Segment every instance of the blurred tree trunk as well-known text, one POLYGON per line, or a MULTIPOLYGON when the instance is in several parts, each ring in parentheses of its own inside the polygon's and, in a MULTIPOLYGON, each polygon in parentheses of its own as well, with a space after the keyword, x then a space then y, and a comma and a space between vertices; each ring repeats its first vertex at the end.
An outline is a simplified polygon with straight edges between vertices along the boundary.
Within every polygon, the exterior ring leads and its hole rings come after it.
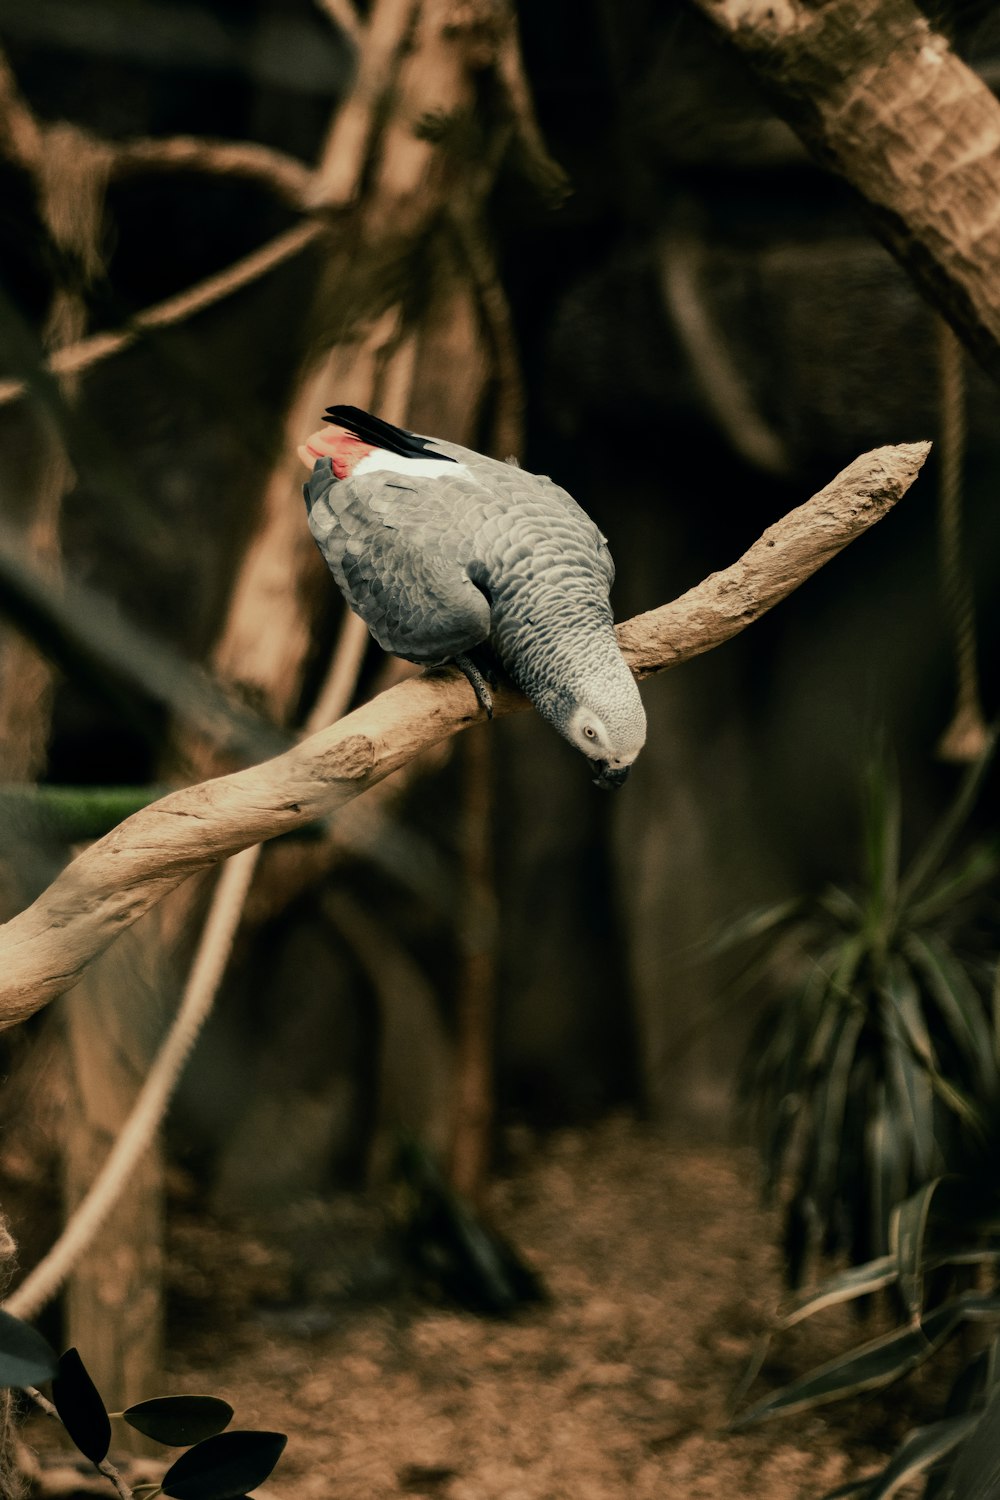
MULTIPOLYGON (((105 954, 84 980, 75 1003, 66 1009, 67 1095, 62 1119, 64 1208, 67 1221, 88 1190, 130 1110, 153 1052, 160 1011, 157 984, 141 974, 140 954, 154 975, 162 971, 157 940, 159 916, 141 926, 121 954, 105 954), (147 989, 148 1012, 136 991, 147 989)), ((72 1274, 67 1290, 67 1342, 80 1347, 105 1399, 116 1407, 152 1394, 162 1359, 161 1162, 154 1148, 128 1186, 113 1217, 72 1274)), ((67 124, 38 125, 21 99, 4 59, 0 56, 0 124, 7 126, 7 142, 35 180, 42 220, 53 246, 73 272, 53 293, 43 332, 43 346, 48 352, 78 342, 87 330, 86 290, 103 271, 103 226, 108 152, 67 124)), ((55 672, 35 647, 7 630, 0 665, 0 780, 35 780, 46 765, 55 672)), ((63 376, 47 399, 40 376, 47 415, 41 443, 42 461, 23 507, 26 550, 51 571, 59 570, 62 501, 75 479, 58 417, 74 404, 80 377, 63 376)), ((10 327, 16 365, 24 333, 10 327)))
MULTIPOLYGON (((489 69, 509 80, 517 65, 513 17, 505 9, 459 12, 445 0, 379 0, 360 36, 355 86, 331 126, 314 178, 312 201, 333 216, 328 258, 319 278, 309 322, 312 341, 289 404, 282 447, 264 486, 260 519, 232 589, 229 611, 213 655, 214 669, 287 725, 298 715, 319 625, 334 587, 307 529, 298 492, 305 475, 295 451, 304 436, 321 423, 323 409, 336 400, 375 410, 390 421, 464 442, 499 441, 506 451, 520 446, 520 386, 485 222, 487 201, 514 127, 510 103, 490 114, 482 78, 489 69), (488 403, 493 413, 493 433, 481 431, 488 403)), ((336 828, 322 849, 301 852, 302 875, 287 869, 294 856, 280 849, 264 864, 262 883, 268 891, 255 905, 273 914, 336 859, 336 828)), ((249 1104, 259 1124, 244 1116, 220 1166, 220 1183, 247 1182, 278 1099, 249 1104)), ((410 1068, 427 1079, 449 1077, 452 1053, 442 1026, 424 1006, 424 1026, 410 1032, 410 1068)), ((406 1124, 417 1132, 439 1138, 441 1100, 423 1091, 423 1107, 408 1093, 406 1124)), ((215 769, 193 745, 182 750, 201 776, 215 769)), ((300 1088, 293 1069, 285 1083, 290 1099, 300 1088)), ((396 1101, 384 1100, 378 1117, 393 1113, 396 1101)), ((313 1149, 329 1153, 331 1143, 317 1140, 313 1149)), ((386 1152, 377 1145, 370 1159, 382 1161, 386 1152)))
POLYGON ((994 271, 1000 257, 1000 224, 994 207, 1000 198, 1000 103, 910 0, 734 0, 694 0, 701 10, 733 41, 765 83, 774 103, 820 162, 842 175, 864 198, 879 236, 906 268, 929 301, 939 308, 993 378, 1000 379, 1000 288, 994 271))
MULTIPOLYGON (((157 1048, 166 1008, 160 913, 150 913, 127 938, 101 955, 63 1011, 71 1063, 64 1157, 64 1198, 67 1221, 85 1194, 124 1125, 157 1048)), ((67 1343, 77 1346, 109 1409, 115 1410, 158 1393, 163 1350, 162 1243, 162 1160, 158 1140, 147 1152, 122 1193, 114 1211, 76 1267, 69 1284, 67 1299, 67 1343)), ((115 1441, 135 1452, 154 1452, 140 1435, 123 1432, 115 1441)))

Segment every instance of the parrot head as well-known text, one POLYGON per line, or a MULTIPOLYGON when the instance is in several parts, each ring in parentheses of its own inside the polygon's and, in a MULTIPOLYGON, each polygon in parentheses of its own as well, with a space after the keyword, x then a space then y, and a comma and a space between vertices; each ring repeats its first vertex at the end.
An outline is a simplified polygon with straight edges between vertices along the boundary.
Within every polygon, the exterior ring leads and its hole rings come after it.
POLYGON ((597 695, 594 682, 588 683, 584 694, 562 704, 556 714, 548 715, 563 737, 586 756, 593 772, 594 784, 605 790, 615 790, 623 785, 646 739, 646 717, 634 678, 623 660, 619 656, 620 668, 604 686, 605 690, 597 695))

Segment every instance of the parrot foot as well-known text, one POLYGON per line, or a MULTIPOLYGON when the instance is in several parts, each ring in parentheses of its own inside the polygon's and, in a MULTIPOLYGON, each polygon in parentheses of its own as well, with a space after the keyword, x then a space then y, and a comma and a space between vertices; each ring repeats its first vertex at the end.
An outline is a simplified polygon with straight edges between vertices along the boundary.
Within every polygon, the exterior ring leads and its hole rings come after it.
POLYGON ((467 679, 475 692, 477 699, 489 719, 493 718, 493 700, 489 685, 484 674, 467 655, 461 654, 453 658, 454 664, 460 669, 467 679))

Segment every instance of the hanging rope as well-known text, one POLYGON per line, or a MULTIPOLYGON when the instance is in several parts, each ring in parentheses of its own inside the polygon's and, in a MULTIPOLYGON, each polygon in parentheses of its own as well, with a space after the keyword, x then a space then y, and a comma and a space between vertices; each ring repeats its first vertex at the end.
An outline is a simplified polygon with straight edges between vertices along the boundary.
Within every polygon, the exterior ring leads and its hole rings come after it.
POLYGON ((938 401, 940 414, 938 535, 941 588, 946 623, 953 636, 956 673, 956 703, 952 721, 938 743, 938 755, 947 761, 964 762, 977 761, 986 746, 987 734, 979 691, 973 591, 970 573, 963 560, 962 525, 962 487, 967 431, 967 410, 963 351, 961 343, 945 319, 937 318, 938 401))

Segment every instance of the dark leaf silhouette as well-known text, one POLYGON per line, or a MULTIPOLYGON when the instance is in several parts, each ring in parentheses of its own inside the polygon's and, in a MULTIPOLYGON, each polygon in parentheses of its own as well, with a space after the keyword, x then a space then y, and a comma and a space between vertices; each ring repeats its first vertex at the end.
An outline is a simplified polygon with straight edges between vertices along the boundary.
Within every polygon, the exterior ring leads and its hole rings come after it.
POLYGON ((996 1500, 1000 1495, 1000 1388, 996 1388, 972 1435, 960 1450, 953 1468, 942 1491, 942 1500, 996 1500))
POLYGON ((181 1455, 167 1471, 161 1482, 162 1493, 175 1500, 240 1500, 268 1477, 278 1461, 287 1441, 286 1435, 271 1432, 238 1431, 212 1436, 181 1455))
POLYGON ((75 1348, 70 1348, 59 1358, 57 1371, 52 1384, 52 1399, 61 1420, 74 1444, 91 1462, 98 1464, 106 1457, 111 1441, 111 1424, 102 1399, 75 1348))
POLYGON ((57 1356, 45 1339, 27 1324, 8 1313, 0 1311, 0 1387, 13 1387, 22 1388, 39 1384, 51 1378, 58 1368, 57 1356))
POLYGON ((125 1421, 143 1435, 168 1446, 186 1446, 200 1443, 222 1432, 233 1417, 233 1408, 223 1399, 206 1395, 178 1395, 150 1399, 127 1408, 122 1414, 125 1421))

